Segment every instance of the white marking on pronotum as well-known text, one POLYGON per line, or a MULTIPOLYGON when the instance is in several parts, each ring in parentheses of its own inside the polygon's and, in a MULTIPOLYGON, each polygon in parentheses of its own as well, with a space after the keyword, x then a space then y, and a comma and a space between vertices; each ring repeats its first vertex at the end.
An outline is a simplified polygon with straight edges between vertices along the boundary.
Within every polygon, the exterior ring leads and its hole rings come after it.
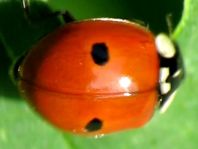
POLYGON ((171 88, 171 84, 167 82, 166 81, 169 75, 170 75, 170 71, 168 67, 164 67, 160 68, 160 78, 159 76, 160 88, 161 94, 163 94, 163 95, 168 93, 169 92, 171 88))
POLYGON ((180 75, 182 71, 181 69, 180 69, 176 71, 173 75, 174 78, 178 77, 180 75))
POLYGON ((173 43, 169 37, 165 34, 163 33, 159 33, 161 34, 157 35, 155 41, 157 48, 158 51, 161 56, 167 58, 171 58, 175 55, 176 51, 175 47, 173 43))
POLYGON ((161 83, 160 88, 161 94, 164 95, 168 93, 171 89, 171 84, 169 83, 161 83))
POLYGON ((160 69, 159 82, 166 82, 166 80, 168 77, 170 73, 170 71, 168 67, 163 67, 161 68, 160 69))
POLYGON ((162 114, 165 113, 168 108, 172 102, 175 96, 177 91, 174 91, 170 96, 168 99, 160 109, 160 113, 162 114))

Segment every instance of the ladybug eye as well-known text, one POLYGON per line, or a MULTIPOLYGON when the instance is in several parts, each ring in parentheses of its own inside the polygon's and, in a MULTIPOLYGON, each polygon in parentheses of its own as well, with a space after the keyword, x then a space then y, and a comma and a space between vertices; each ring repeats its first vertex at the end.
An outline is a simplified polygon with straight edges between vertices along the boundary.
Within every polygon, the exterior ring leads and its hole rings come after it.
POLYGON ((99 130, 100 128, 101 130, 102 125, 102 121, 100 119, 96 118, 95 118, 91 120, 85 127, 86 130, 90 132, 99 130))
POLYGON ((109 59, 108 48, 105 43, 95 43, 94 45, 93 43, 91 54, 92 57, 94 62, 99 65, 104 65, 108 60, 109 59))

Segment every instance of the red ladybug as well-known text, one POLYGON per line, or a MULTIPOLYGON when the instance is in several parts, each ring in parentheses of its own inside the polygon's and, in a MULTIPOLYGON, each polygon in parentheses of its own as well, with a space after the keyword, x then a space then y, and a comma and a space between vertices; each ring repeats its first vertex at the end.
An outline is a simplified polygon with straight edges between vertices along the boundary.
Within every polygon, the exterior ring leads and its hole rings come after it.
POLYGON ((100 135, 131 128, 137 128, 147 123, 151 118, 158 103, 165 109, 175 92, 182 79, 184 74, 181 57, 178 50, 166 35, 161 34, 156 37, 146 28, 135 23, 119 19, 99 18, 68 23, 49 34, 40 41, 32 48, 23 61, 19 68, 19 87, 21 92, 32 105, 43 117, 56 126, 64 130, 78 134, 93 135, 100 135))

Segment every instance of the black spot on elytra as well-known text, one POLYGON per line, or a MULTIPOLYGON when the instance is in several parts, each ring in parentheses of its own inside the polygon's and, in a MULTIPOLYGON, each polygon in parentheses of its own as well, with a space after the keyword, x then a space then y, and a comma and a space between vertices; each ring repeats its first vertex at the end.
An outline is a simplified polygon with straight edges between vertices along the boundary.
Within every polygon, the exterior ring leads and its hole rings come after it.
POLYGON ((89 122, 88 123, 85 127, 86 130, 90 132, 95 131, 96 131, 102 128, 102 121, 100 120, 101 119, 95 118, 93 119, 89 122))
POLYGON ((106 64, 106 63, 109 59, 108 48, 105 43, 95 43, 94 45, 93 43, 91 54, 92 57, 94 62, 99 65, 103 65, 106 64))

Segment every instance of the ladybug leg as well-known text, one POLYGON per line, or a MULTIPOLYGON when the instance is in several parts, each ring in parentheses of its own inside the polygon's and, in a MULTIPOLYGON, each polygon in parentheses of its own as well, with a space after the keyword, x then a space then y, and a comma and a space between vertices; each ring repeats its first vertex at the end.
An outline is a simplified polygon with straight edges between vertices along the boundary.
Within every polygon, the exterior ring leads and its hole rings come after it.
POLYGON ((26 15, 30 14, 29 0, 22 0, 23 8, 26 15))
POLYGON ((64 12, 58 11, 54 13, 58 14, 57 15, 57 16, 61 15, 63 18, 65 22, 66 23, 75 21, 75 18, 67 11, 62 11, 64 12))
POLYGON ((179 86, 184 78, 185 73, 184 68, 183 61, 177 45, 171 41, 167 35, 163 34, 159 34, 156 38, 156 43, 159 55, 160 61, 160 69, 159 88, 159 99, 160 109, 161 113, 165 112, 168 107, 173 100, 179 86))
POLYGON ((73 16, 67 11, 59 11, 51 12, 49 8, 47 10, 45 5, 45 8, 46 12, 44 12, 42 11, 40 15, 35 17, 31 12, 32 12, 31 8, 30 4, 31 5, 29 0, 22 0, 22 3, 24 11, 25 16, 30 23, 34 23, 36 21, 41 21, 49 19, 56 17, 57 17, 61 16, 65 23, 72 22, 75 20, 73 16), (43 19, 44 18, 46 19, 43 19))

